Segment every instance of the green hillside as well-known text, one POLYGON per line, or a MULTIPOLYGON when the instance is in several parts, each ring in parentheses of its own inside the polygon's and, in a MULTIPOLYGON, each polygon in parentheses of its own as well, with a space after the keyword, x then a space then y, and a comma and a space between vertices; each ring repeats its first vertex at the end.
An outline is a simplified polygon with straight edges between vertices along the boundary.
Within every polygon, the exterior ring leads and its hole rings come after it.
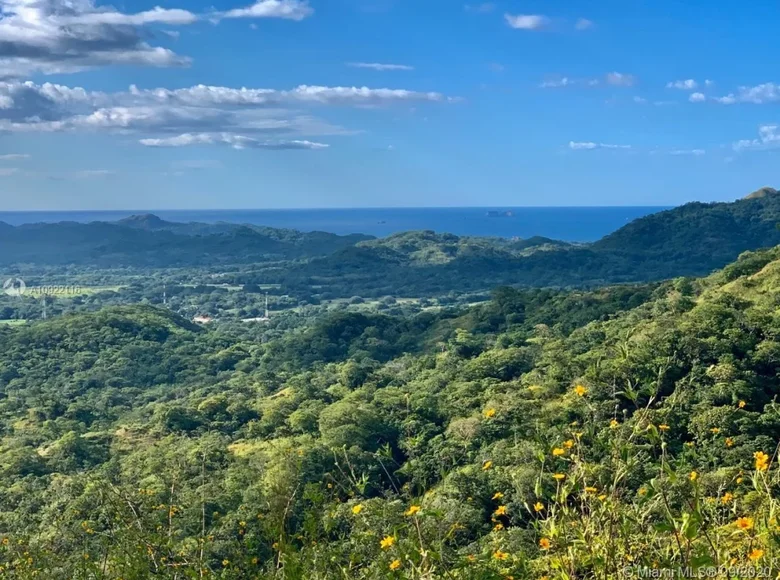
POLYGON ((627 565, 658 569, 762 566, 772 578, 780 571, 779 472, 775 460, 780 424, 776 401, 780 371, 780 248, 751 253, 705 279, 678 279, 655 286, 605 288, 595 292, 498 289, 490 302, 461 312, 424 313, 413 318, 339 314, 265 344, 217 329, 200 330, 175 315, 150 307, 117 308, 0 330, 0 565, 14 578, 497 578, 617 578, 627 565))
POLYGON ((313 282, 325 285, 338 295, 348 283, 354 294, 367 296, 384 294, 390 287, 403 288, 407 295, 433 295, 451 290, 470 291, 506 284, 530 286, 591 287, 612 283, 637 282, 706 274, 736 259, 744 251, 774 246, 780 242, 780 196, 765 187, 763 196, 753 196, 731 203, 692 203, 637 219, 593 244, 571 245, 544 239, 531 243, 463 237, 429 232, 412 232, 364 242, 292 268, 284 280, 290 288, 300 288, 313 282))

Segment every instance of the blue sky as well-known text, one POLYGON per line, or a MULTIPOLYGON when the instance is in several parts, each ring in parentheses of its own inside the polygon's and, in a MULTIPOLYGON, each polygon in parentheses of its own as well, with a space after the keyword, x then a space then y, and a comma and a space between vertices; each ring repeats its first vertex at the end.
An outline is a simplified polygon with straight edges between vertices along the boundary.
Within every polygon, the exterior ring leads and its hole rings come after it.
POLYGON ((584 205, 672 205, 694 200, 732 200, 764 185, 776 185, 780 132, 780 86, 773 62, 780 8, 769 3, 747 3, 653 0, 459 2, 455 0, 187 0, 127 1, 113 4, 89 0, 0 0, 0 210, 114 209, 584 205))

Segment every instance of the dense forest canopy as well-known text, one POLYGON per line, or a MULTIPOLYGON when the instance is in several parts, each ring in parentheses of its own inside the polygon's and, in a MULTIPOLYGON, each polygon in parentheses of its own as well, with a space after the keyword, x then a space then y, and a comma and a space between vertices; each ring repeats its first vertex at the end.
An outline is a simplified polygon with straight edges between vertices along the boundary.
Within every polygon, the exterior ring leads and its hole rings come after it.
POLYGON ((0 330, 0 527, 5 573, 17 578, 170 578, 349 577, 562 578, 613 577, 622 566, 713 566, 731 562, 777 567, 775 446, 780 435, 780 417, 775 406, 780 358, 780 250, 748 253, 723 270, 703 279, 680 279, 652 286, 607 288, 591 292, 498 288, 483 305, 405 316, 341 311, 273 339, 258 342, 228 329, 199 327, 160 306, 113 307, 0 330))
POLYGON ((776 577, 780 571, 780 469, 776 464, 780 429, 780 247, 743 251, 778 244, 777 192, 766 190, 734 204, 692 204, 641 219, 591 245, 576 245, 546 239, 502 240, 413 231, 379 240, 221 224, 173 224, 145 215, 110 224, 70 224, 0 227, 0 247, 24 247, 32 263, 16 263, 7 271, 29 282, 23 295, 0 297, 0 578, 65 580, 171 578, 292 578, 606 579, 655 570, 683 570, 721 578, 776 577), (47 284, 67 284, 69 294, 48 294, 47 284), (158 247, 170 241, 170 264, 158 247), (57 239, 64 250, 52 264, 57 239))

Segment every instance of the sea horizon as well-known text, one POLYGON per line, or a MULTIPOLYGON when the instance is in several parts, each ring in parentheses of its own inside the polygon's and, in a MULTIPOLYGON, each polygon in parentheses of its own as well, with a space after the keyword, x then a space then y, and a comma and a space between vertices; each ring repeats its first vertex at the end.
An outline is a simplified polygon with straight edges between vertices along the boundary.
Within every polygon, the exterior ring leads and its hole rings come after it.
POLYGON ((406 231, 430 230, 464 236, 523 238, 538 236, 573 242, 587 242, 594 241, 616 230, 637 218, 669 209, 674 206, 478 206, 458 207, 399 207, 254 209, 92 210, 58 210, 0 211, 0 221, 15 226, 38 223, 77 222, 114 222, 135 215, 152 214, 166 221, 179 222, 217 223, 221 222, 297 230, 305 232, 320 231, 341 235, 360 234, 382 237, 406 231))

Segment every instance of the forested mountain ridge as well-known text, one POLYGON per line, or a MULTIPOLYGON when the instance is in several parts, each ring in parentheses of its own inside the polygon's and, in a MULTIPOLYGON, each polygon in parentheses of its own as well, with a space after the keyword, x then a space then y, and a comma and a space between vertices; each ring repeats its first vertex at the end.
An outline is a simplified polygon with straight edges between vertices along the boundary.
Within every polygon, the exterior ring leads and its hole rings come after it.
POLYGON ((147 215, 131 217, 116 223, 103 222, 79 223, 71 222, 27 224, 15 227, 0 227, 0 264, 30 263, 44 265, 131 266, 172 267, 204 264, 243 263, 282 259, 287 260, 323 255, 372 237, 358 234, 343 236, 321 232, 304 233, 295 231, 235 224, 190 224, 166 222, 155 216, 147 215))
POLYGON ((411 232, 359 243, 329 255, 293 266, 283 281, 293 289, 312 282, 338 288, 339 283, 348 280, 356 294, 367 296, 380 295, 391 287, 403 287, 412 295, 437 294, 452 288, 471 290, 503 284, 531 286, 592 287, 611 283, 640 282, 683 276, 703 275, 724 266, 745 251, 780 244, 780 195, 765 187, 764 195, 745 198, 731 203, 692 203, 637 219, 593 244, 568 244, 542 239, 532 244, 487 238, 470 238, 430 232, 411 232))
POLYGON ((414 319, 341 314, 265 344, 216 329, 201 330, 161 308, 129 307, 75 315, 0 331, 0 564, 16 578, 256 578, 614 578, 626 565, 654 568, 761 565, 774 576, 780 570, 776 491, 780 475, 773 456, 780 434, 780 416, 775 403, 780 373, 780 248, 750 253, 705 279, 677 279, 656 286, 606 288, 593 293, 499 288, 490 302, 461 312, 425 313, 414 319))

